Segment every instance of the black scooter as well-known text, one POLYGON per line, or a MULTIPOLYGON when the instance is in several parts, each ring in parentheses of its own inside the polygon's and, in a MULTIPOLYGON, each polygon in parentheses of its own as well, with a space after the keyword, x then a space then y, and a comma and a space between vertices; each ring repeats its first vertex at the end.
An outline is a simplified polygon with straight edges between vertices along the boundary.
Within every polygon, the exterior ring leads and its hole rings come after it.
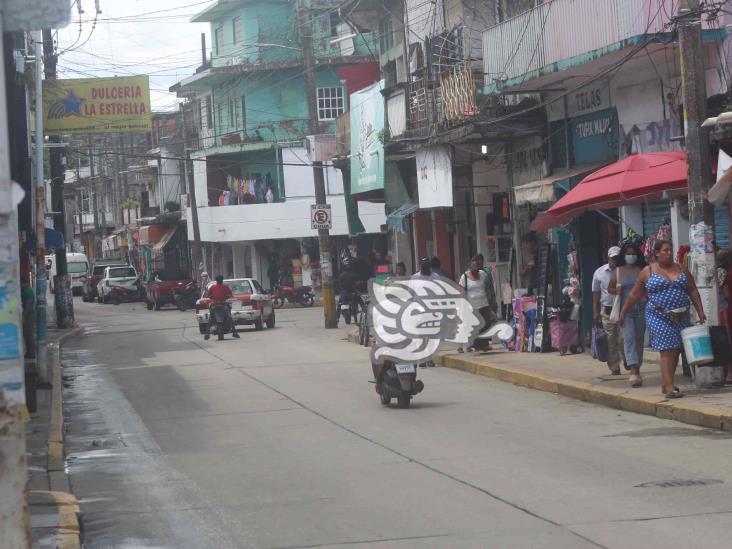
POLYGON ((224 340, 224 334, 233 332, 233 322, 231 314, 231 305, 227 302, 222 302, 212 302, 209 307, 209 321, 208 332, 206 335, 206 340, 211 333, 211 329, 214 327, 218 340, 224 340))
POLYGON ((410 407, 412 397, 421 392, 424 388, 424 384, 421 380, 417 380, 417 364, 400 364, 385 360, 382 364, 372 363, 372 367, 376 386, 376 391, 380 397, 381 404, 385 406, 389 406, 393 397, 397 399, 398 407, 406 409, 410 407))

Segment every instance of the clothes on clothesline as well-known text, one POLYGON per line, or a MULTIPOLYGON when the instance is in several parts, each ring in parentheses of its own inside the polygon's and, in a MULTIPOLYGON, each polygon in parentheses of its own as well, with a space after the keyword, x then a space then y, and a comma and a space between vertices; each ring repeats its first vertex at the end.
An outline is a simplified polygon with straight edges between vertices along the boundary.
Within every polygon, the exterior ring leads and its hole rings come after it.
POLYGON ((278 193, 272 177, 269 173, 263 176, 258 173, 256 174, 247 174, 243 177, 239 177, 231 175, 227 175, 227 187, 231 193, 230 204, 245 204, 274 202, 278 201, 278 193))

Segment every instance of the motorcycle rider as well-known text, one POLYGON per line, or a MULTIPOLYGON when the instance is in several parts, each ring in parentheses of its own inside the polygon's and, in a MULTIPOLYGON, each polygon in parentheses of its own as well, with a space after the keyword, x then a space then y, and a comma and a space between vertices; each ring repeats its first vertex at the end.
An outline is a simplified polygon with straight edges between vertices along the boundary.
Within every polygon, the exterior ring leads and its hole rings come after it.
MULTIPOLYGON (((213 303, 221 302, 225 302, 233 296, 231 289, 224 283, 224 276, 220 274, 216 276, 216 283, 209 288, 208 292, 208 296, 213 303)), ((233 321, 229 307, 227 306, 225 310, 232 327, 232 336, 237 339, 240 338, 233 321)), ((207 332, 204 337, 207 341, 210 337, 210 330, 213 319, 212 315, 209 320, 207 332)))

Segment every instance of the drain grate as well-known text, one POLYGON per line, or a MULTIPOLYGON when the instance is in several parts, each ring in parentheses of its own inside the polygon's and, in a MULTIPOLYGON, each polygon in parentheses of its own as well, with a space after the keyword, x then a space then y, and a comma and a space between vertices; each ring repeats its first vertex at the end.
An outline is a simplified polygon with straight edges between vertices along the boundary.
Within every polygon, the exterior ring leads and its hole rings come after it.
POLYGON ((685 480, 666 480, 643 483, 635 486, 635 487, 646 488, 656 487, 661 488, 686 487, 693 486, 702 486, 718 484, 722 484, 725 481, 714 479, 687 479, 685 480))

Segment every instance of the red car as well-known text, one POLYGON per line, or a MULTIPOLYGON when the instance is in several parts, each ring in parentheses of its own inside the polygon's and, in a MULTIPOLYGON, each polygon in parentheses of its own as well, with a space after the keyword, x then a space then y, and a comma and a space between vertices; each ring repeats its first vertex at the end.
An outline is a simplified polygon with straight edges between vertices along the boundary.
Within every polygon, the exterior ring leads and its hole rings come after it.
POLYGON ((145 299, 148 310, 159 310, 164 304, 175 305, 174 297, 176 289, 185 287, 193 282, 189 274, 181 271, 159 271, 154 273, 152 280, 145 285, 145 299))
MULTIPOLYGON (((265 324, 269 328, 275 328, 275 315, 271 295, 264 290, 256 279, 244 278, 227 280, 223 281, 231 290, 233 295, 231 315, 235 325, 254 325, 257 330, 261 330, 265 324)), ((211 301, 208 297, 208 289, 215 283, 210 283, 196 304, 196 318, 199 325, 199 329, 202 334, 206 334, 209 318, 209 306, 211 301)))

